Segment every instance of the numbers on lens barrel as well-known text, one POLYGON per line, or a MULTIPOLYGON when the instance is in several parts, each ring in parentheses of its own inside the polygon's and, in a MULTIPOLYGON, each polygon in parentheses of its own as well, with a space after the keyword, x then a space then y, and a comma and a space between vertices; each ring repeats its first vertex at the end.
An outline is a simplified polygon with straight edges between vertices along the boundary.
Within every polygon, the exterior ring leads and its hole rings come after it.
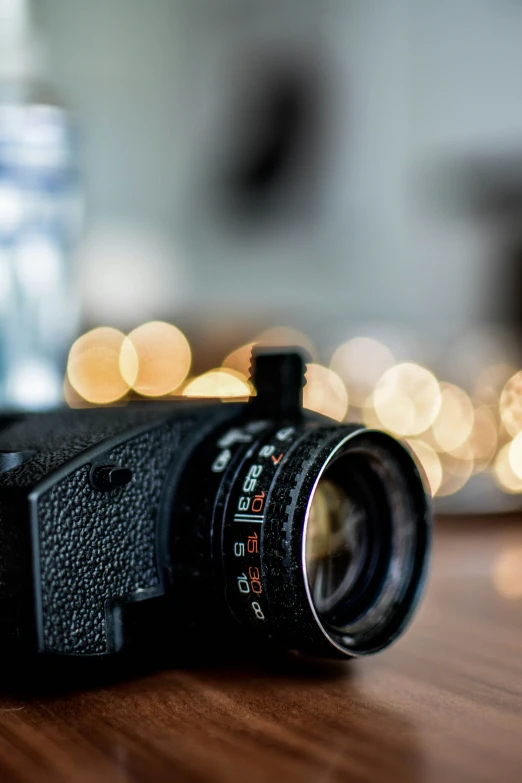
MULTIPOLYGON (((296 432, 294 427, 285 427, 271 433, 269 442, 261 443, 252 442, 245 454, 245 461, 235 482, 225 529, 224 543, 227 561, 231 563, 227 573, 229 579, 227 595, 232 610, 239 620, 252 623, 267 622, 269 610, 261 564, 261 540, 272 482, 294 439, 296 432)), ((246 442, 247 438, 238 431, 231 430, 220 444, 222 449, 229 448, 230 442, 246 442)), ((215 467, 221 467, 221 463, 225 461, 223 456, 215 467)))
POLYGON ((247 537, 247 550, 249 554, 259 554, 259 539, 258 534, 255 532, 247 537))
POLYGON ((239 498, 238 505, 238 510, 241 511, 248 511, 250 507, 250 499, 251 498, 242 496, 239 498))
POLYGON ((232 453, 230 449, 225 449, 218 454, 211 467, 212 472, 217 473, 221 473, 225 470, 229 463, 232 457, 232 453))
POLYGON ((288 440, 295 433, 295 429, 291 427, 287 427, 278 431, 276 434, 276 437, 279 441, 284 442, 288 440))
POLYGON ((252 511, 255 513, 260 513, 263 509, 265 497, 265 493, 264 491, 253 497, 252 503, 252 511))
POLYGON ((264 445, 260 450, 258 455, 262 458, 269 458, 275 453, 276 447, 273 445, 264 445))
POLYGON ((247 493, 254 491, 257 483, 257 480, 260 476, 263 470, 263 465, 255 464, 251 466, 243 483, 243 492, 247 493))
POLYGON ((260 595, 263 593, 263 589, 261 581, 261 576, 259 568, 251 566, 248 570, 248 575, 243 573, 237 577, 238 588, 240 593, 247 594, 251 592, 256 595, 260 595))
POLYGON ((244 573, 237 577, 239 593, 240 592, 247 595, 250 591, 250 586, 247 577, 245 573, 244 573))
MULTIPOLYGON (((254 533, 248 536, 246 546, 246 551, 250 554, 259 554, 259 538, 258 534, 254 532, 254 533)), ((237 557, 245 557, 245 543, 243 542, 235 541, 233 547, 234 555, 237 557)))
POLYGON ((260 573, 259 568, 250 566, 248 570, 248 574, 250 581, 250 588, 253 593, 257 595, 262 595, 263 590, 260 577, 260 573))

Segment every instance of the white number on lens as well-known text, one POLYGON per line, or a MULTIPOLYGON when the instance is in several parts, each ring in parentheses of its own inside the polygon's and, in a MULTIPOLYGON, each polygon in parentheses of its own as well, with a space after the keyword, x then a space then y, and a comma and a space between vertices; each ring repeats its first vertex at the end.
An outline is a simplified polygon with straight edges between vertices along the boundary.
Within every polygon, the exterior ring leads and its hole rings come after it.
POLYGON ((257 618, 257 619, 264 620, 265 618, 263 612, 259 603, 257 602, 252 602, 252 607, 257 618))
POLYGON ((261 465, 252 465, 248 472, 243 485, 243 492, 250 492, 254 490, 257 482, 257 478, 259 477, 262 472, 263 468, 261 465))
POLYGON ((248 443, 252 441, 252 436, 244 432, 240 429, 232 429, 224 435, 218 442, 218 446, 221 448, 226 448, 234 445, 238 443, 248 443))
POLYGON ((232 456, 230 449, 226 449, 220 453, 212 465, 211 470, 215 473, 219 473, 224 471, 228 464, 232 456))
POLYGON ((237 577, 238 583, 238 587, 240 592, 246 594, 250 592, 250 588, 248 580, 245 574, 243 573, 242 575, 237 577))
POLYGON ((259 457, 270 458, 275 452, 275 446, 271 445, 265 445, 259 452, 259 457))
POLYGON ((241 511, 248 511, 250 506, 250 498, 241 496, 239 499, 238 505, 238 509, 241 511))
POLYGON ((245 552, 245 543, 235 542, 234 547, 234 553, 236 557, 239 557, 244 556, 245 552))

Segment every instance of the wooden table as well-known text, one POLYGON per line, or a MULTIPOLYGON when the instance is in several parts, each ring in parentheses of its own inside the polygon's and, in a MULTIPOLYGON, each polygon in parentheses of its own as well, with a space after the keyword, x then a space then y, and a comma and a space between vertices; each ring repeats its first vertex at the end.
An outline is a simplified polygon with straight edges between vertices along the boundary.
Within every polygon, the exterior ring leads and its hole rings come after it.
MULTIPOLYGON (((47 699, 0 698, 0 782, 13 781, 138 781, 275 783, 349 781, 522 782, 522 598, 502 598, 493 585, 492 574, 502 563, 502 552, 522 550, 522 520, 490 519, 476 524, 471 521, 443 521, 438 524, 433 567, 426 599, 410 630, 394 647, 368 660, 322 668, 286 663, 172 671, 154 674, 124 684, 47 699)), ((516 593, 516 575, 506 586, 516 593)))

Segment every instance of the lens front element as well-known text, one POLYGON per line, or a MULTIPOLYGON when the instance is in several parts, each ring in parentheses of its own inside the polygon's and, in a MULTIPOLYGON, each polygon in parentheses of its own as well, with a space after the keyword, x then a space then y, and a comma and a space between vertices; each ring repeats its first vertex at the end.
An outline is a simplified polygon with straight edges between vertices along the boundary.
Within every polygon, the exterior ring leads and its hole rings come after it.
POLYGON ((321 614, 330 612, 341 601, 353 591, 363 572, 368 556, 370 534, 368 520, 369 509, 365 507, 364 500, 349 492, 348 487, 343 487, 331 480, 322 477, 313 496, 308 523, 306 541, 306 567, 311 591, 316 609, 321 614))

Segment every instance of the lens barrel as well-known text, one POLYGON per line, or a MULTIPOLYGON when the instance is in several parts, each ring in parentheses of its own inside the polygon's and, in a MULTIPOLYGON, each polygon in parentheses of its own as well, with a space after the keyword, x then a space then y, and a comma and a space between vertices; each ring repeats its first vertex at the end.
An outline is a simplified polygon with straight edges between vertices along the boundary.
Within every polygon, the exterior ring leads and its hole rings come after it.
POLYGON ((167 568, 173 603, 180 607, 187 632, 211 626, 213 620, 230 613, 242 627, 277 642, 280 646, 315 657, 344 658, 374 653, 390 644, 405 628, 422 593, 429 546, 429 510, 420 475, 408 451, 386 433, 309 418, 281 423, 241 415, 233 426, 229 424, 203 438, 177 481, 177 488, 171 499, 167 568))

